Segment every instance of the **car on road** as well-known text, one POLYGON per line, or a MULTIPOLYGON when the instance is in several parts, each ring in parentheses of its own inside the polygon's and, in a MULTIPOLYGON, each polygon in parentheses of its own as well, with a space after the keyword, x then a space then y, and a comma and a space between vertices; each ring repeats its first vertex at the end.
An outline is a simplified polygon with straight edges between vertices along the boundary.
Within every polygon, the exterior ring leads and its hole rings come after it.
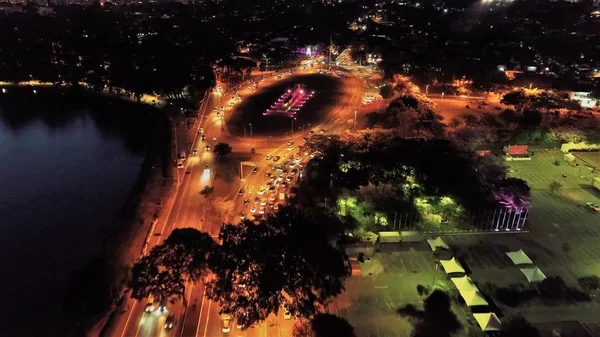
POLYGON ((271 177, 272 173, 271 175, 271 172, 268 172, 268 171, 264 173, 264 176, 268 178, 271 177))
POLYGON ((170 313, 167 317, 165 321, 164 328, 167 330, 172 329, 175 322, 175 317, 174 313, 170 313))
POLYGON ((277 179, 277 181, 281 182, 281 180, 282 182, 284 178, 283 177, 283 176, 279 176, 277 179))
POLYGON ((243 203, 244 205, 248 205, 249 203, 249 199, 244 199, 243 203))
POLYGON ((204 132, 203 128, 199 128, 198 133, 201 134, 204 132))
POLYGON ((257 204, 260 200, 260 198, 259 197, 255 197, 254 199, 254 203, 257 204))
POLYGON ((155 309, 156 311, 156 304, 154 296, 151 293, 148 297, 147 302, 144 308, 144 312, 149 313, 154 311, 155 309))
POLYGON ((320 134, 324 134, 327 130, 326 129, 322 129, 318 132, 320 132, 320 134))
POLYGON ((238 193, 239 196, 243 195, 245 191, 244 190, 243 188, 239 190, 238 193))
POLYGON ((282 158, 279 156, 274 156, 273 159, 273 161, 277 162, 278 161, 282 158))
POLYGON ((206 167, 205 165, 204 172, 206 174, 210 173, 210 169, 208 165, 206 167))
POLYGON ((295 143, 292 141, 288 141, 287 143, 288 147, 293 145, 295 143))
POLYGON ((276 193, 277 189, 277 186, 272 186, 269 188, 269 192, 272 193, 276 193))
POLYGON ((314 135, 315 133, 315 131, 313 130, 311 130, 307 133, 310 135, 314 135))
POLYGON ((267 160, 270 160, 274 157, 272 155, 268 155, 264 158, 267 160))
POLYGON ((206 140, 206 136, 204 134, 201 136, 201 140, 204 141, 206 140))
POLYGON ((303 142, 307 142, 309 138, 308 137, 304 137, 306 138, 303 138, 303 142))
POLYGON ((259 168, 257 167, 255 167, 252 169, 252 173, 255 174, 259 171, 259 168))
POLYGON ((281 182, 280 186, 285 187, 289 186, 288 185, 288 183, 284 181, 282 182, 281 182))
POLYGON ((290 176, 288 176, 285 178, 286 182, 291 182, 292 181, 292 177, 290 176))
POLYGON ((259 195, 263 195, 265 193, 265 189, 263 188, 262 188, 256 193, 259 195))
POLYGON ((263 207, 261 207, 259 211, 259 214, 264 214, 265 212, 265 208, 263 207))
POLYGON ((226 333, 230 332, 230 321, 231 319, 229 315, 224 315, 223 319, 223 323, 222 332, 226 333))
POLYGON ((591 210, 595 212, 596 212, 600 213, 600 205, 592 203, 586 203, 586 207, 591 210))
POLYGON ((246 218, 246 214, 245 212, 241 212, 240 217, 241 220, 245 220, 246 218))
POLYGON ((266 199, 261 199, 260 202, 260 206, 265 206, 266 204, 266 199))
POLYGON ((276 198, 274 194, 273 194, 269 197, 269 201, 275 201, 276 198))
POLYGON ((179 168, 183 168, 184 166, 183 161, 181 159, 177 159, 176 162, 176 167, 179 168))
POLYGON ((285 320, 288 320, 292 318, 291 314, 289 310, 285 304, 283 307, 283 315, 285 320))
POLYGON ((205 147, 206 152, 207 151, 210 151, 210 146, 208 143, 205 147))
POLYGON ((252 206, 250 210, 251 213, 255 213, 257 211, 257 207, 256 206, 252 206))
POLYGON ((294 147, 293 145, 290 145, 286 148, 289 148, 287 149, 291 151, 295 148, 294 147))
POLYGON ((197 148, 194 148, 192 151, 193 155, 197 155, 198 151, 197 148))

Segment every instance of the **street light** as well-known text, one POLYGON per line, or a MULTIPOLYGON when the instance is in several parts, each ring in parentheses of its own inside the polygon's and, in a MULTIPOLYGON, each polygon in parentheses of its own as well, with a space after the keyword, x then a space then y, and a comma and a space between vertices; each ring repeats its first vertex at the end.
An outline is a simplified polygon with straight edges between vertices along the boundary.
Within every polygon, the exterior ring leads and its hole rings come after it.
POLYGON ((305 132, 303 130, 305 125, 306 126, 310 127, 310 123, 306 123, 302 125, 301 128, 301 133, 305 132))
POLYGON ((250 138, 253 138, 252 124, 250 123, 249 122, 250 132, 250 138))
POLYGON ((296 120, 295 116, 294 118, 291 119, 291 132, 293 135, 294 127, 294 120, 296 120))

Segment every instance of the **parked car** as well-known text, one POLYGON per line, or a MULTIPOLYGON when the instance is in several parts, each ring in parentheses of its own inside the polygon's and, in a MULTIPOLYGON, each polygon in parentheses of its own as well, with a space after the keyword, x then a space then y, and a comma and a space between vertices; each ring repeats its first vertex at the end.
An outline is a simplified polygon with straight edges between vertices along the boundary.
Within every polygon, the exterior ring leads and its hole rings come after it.
POLYGON ((599 205, 592 203, 586 203, 586 207, 591 210, 595 212, 596 212, 600 213, 600 205, 599 205))

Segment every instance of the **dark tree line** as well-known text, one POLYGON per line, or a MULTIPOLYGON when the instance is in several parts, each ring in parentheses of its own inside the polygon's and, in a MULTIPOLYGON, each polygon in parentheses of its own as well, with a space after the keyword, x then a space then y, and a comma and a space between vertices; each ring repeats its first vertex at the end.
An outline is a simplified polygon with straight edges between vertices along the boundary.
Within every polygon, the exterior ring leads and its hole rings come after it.
POLYGON ((219 40, 213 40, 209 34, 204 35, 200 30, 184 31, 176 25, 173 19, 153 19, 143 20, 135 16, 91 6, 87 8, 68 8, 60 10, 56 16, 41 16, 27 13, 5 16, 0 21, 0 30, 9 34, 0 34, 0 79, 19 83, 33 79, 57 84, 64 83, 75 85, 83 81, 96 90, 123 88, 139 97, 145 93, 153 93, 171 97, 193 94, 214 84, 214 77, 210 64, 232 50, 232 46, 224 48, 219 40))
POLYGON ((593 64, 598 57, 598 51, 589 49, 589 45, 599 44, 600 40, 594 33, 600 24, 588 14, 594 10, 592 2, 587 1, 575 3, 561 1, 550 4, 541 0, 505 2, 460 1, 431 2, 408 6, 391 3, 384 4, 381 9, 370 11, 374 15, 383 15, 383 20, 395 22, 392 27, 365 20, 366 29, 354 42, 356 60, 363 59, 366 53, 377 53, 383 56, 382 67, 388 79, 399 73, 409 75, 420 86, 436 82, 449 83, 454 81, 471 80, 473 89, 488 91, 508 81, 498 69, 499 65, 509 66, 514 62, 525 70, 525 66, 543 64, 555 72, 564 72, 575 78, 584 77, 571 65, 581 63, 593 64), (552 20, 558 16, 561 20, 552 20))
POLYGON ((247 220, 237 224, 224 224, 219 234, 220 244, 216 244, 207 234, 191 228, 176 229, 164 243, 153 248, 149 255, 140 259, 133 267, 131 285, 134 297, 139 299, 153 295, 165 299, 176 300, 184 295, 186 280, 199 281, 207 272, 212 274, 206 278, 207 295, 220 305, 221 311, 236 318, 238 324, 249 327, 266 319, 270 313, 277 313, 284 303, 292 315, 301 318, 313 318, 328 299, 341 293, 344 288, 344 282, 349 273, 345 255, 335 244, 340 232, 323 230, 330 224, 315 221, 293 206, 284 206, 277 213, 255 222, 247 220))

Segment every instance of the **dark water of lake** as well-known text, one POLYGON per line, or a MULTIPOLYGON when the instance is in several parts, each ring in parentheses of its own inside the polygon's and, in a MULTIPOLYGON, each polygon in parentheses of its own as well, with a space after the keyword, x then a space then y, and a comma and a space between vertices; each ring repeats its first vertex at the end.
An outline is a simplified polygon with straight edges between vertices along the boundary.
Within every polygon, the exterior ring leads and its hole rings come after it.
POLYGON ((148 144, 143 119, 124 105, 105 102, 101 104, 91 103, 46 102, 35 98, 25 97, 20 100, 13 98, 8 101, 0 97, 0 287, 4 292, 0 317, 1 336, 70 336, 74 328, 61 309, 69 274, 81 268, 102 250, 102 241, 121 209, 140 172, 148 144))

